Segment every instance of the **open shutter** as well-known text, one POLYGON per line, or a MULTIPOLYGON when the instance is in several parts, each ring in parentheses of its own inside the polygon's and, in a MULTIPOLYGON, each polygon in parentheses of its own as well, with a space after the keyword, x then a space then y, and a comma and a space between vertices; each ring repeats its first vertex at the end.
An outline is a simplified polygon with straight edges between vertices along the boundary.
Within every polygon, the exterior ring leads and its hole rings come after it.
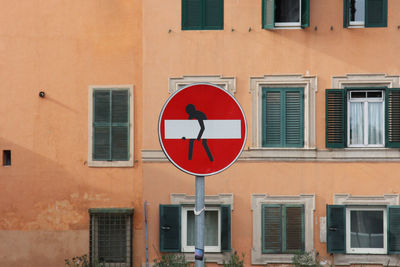
POLYGON ((310 7, 309 0, 301 0, 301 27, 304 28, 309 27, 309 11, 310 7))
POLYGON ((304 205, 285 205, 286 220, 285 221, 286 227, 286 231, 284 232, 284 236, 283 240, 287 240, 284 243, 284 247, 283 251, 287 253, 294 253, 300 251, 304 251, 304 205))
POLYGON ((385 136, 386 142, 386 147, 400 147, 400 88, 388 88, 386 91, 386 138, 385 136))
POLYGON ((388 209, 388 253, 391 254, 400 254, 400 206, 389 206, 388 209))
POLYGON ((346 253, 346 222, 345 205, 327 205, 327 212, 326 210, 327 218, 327 252, 332 253, 346 253))
POLYGON ((284 123, 284 137, 285 135, 284 146, 287 147, 304 147, 304 122, 303 107, 304 103, 303 98, 303 91, 302 87, 297 89, 289 89, 285 90, 284 105, 285 112, 284 113, 284 120, 281 121, 284 123))
POLYGON ((129 160, 129 90, 113 90, 112 93, 112 160, 129 160))
POLYGON ((343 27, 346 28, 349 26, 349 1, 351 0, 343 0, 343 27))
POLYGON ((262 204, 262 235, 261 239, 262 243, 262 253, 280 253, 282 250, 282 210, 281 205, 271 204, 262 204))
POLYGON ((160 252, 180 252, 181 248, 181 205, 160 205, 159 209, 160 231, 160 252))
POLYGON ((204 25, 203 25, 205 29, 223 29, 224 4, 224 0, 203 0, 204 2, 204 9, 205 11, 203 15, 204 17, 204 25))
POLYGON ((274 28, 275 18, 275 0, 262 0, 262 28, 265 29, 272 29, 274 28))
POLYGON ((110 148, 111 138, 111 131, 110 127, 111 119, 110 115, 111 110, 110 103, 111 96, 110 95, 110 90, 93 90, 93 117, 93 147, 92 158, 95 160, 111 160, 110 148))
POLYGON ((283 117, 282 110, 282 98, 280 90, 268 90, 268 92, 266 88, 263 88, 263 93, 262 97, 263 105, 263 115, 262 124, 263 130, 262 132, 263 136, 262 140, 263 146, 268 147, 281 147, 283 144, 282 140, 283 136, 282 127, 282 121, 283 117))
POLYGON ((326 148, 344 148, 346 145, 346 115, 345 90, 341 89, 327 89, 326 92, 326 148))
POLYGON ((182 30, 188 30, 201 29, 203 19, 202 4, 203 6, 202 0, 182 0, 182 30))
POLYGON ((221 205, 221 251, 224 252, 230 251, 232 250, 231 245, 231 206, 229 205, 221 205))
POLYGON ((387 0, 365 0, 365 27, 387 27, 387 0))

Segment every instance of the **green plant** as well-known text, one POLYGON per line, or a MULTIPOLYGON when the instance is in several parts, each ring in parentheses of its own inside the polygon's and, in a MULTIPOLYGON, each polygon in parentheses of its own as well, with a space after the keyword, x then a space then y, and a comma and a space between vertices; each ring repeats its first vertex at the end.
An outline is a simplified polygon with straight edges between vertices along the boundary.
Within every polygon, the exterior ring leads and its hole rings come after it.
POLYGON ((182 254, 163 254, 160 259, 154 259, 154 266, 152 267, 189 267, 191 264, 187 262, 185 256, 182 254))
POLYGON ((228 262, 226 263, 224 260, 223 263, 224 267, 244 267, 244 261, 245 253, 242 253, 242 258, 240 258, 240 257, 236 251, 231 255, 231 256, 228 262))
POLYGON ((85 254, 81 256, 77 256, 70 259, 65 259, 65 265, 69 267, 103 267, 104 265, 95 261, 91 266, 87 254, 85 254))
POLYGON ((292 259, 292 262, 295 267, 306 266, 318 267, 322 266, 312 254, 312 252, 299 252, 295 254, 292 259))

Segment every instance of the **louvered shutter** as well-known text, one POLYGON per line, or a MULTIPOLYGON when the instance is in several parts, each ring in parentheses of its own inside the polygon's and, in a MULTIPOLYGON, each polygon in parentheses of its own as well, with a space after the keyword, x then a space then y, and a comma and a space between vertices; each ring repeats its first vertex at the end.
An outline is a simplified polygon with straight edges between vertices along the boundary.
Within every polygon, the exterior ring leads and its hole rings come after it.
POLYGON ((301 27, 304 28, 309 27, 309 9, 310 3, 309 5, 309 0, 301 0, 301 27))
POLYGON ((388 227, 388 253, 391 254, 400 254, 400 206, 389 206, 388 209, 388 227))
POLYGON ((265 29, 272 29, 274 28, 275 20, 275 0, 262 0, 262 28, 265 29))
POLYGON ((201 29, 203 18, 203 11, 202 13, 203 5, 202 0, 182 0, 182 30, 201 29))
POLYGON ((294 253, 298 251, 304 251, 304 205, 285 205, 286 219, 286 224, 285 239, 286 239, 284 251, 287 253, 294 253))
POLYGON ((284 134, 285 138, 283 146, 286 147, 304 147, 304 125, 303 121, 304 117, 303 112, 303 91, 300 87, 299 89, 286 89, 285 91, 284 106, 285 110, 284 114, 284 118, 281 123, 284 123, 284 134))
POLYGON ((330 253, 346 253, 346 222, 345 205, 327 205, 327 252, 330 253))
POLYGON ((365 0, 365 27, 387 27, 387 0, 365 0))
POLYGON ((343 0, 343 27, 346 28, 349 26, 349 1, 351 0, 343 0))
POLYGON ((400 88, 388 88, 386 91, 386 138, 385 136, 386 142, 386 147, 400 147, 400 88))
POLYGON ((110 115, 111 109, 110 104, 111 106, 110 100, 111 98, 109 90, 94 90, 93 93, 93 132, 93 151, 92 156, 93 160, 110 160, 111 158, 110 144, 111 140, 111 133, 109 125, 110 125, 111 119, 110 115))
POLYGON ((112 93, 112 160, 129 160, 129 90, 113 90, 112 93))
POLYGON ((231 206, 229 205, 221 205, 221 251, 224 252, 230 251, 232 250, 231 245, 231 206))
POLYGON ((263 95, 262 99, 263 103, 263 146, 272 147, 278 147, 282 146, 282 140, 283 136, 281 124, 283 114, 281 112, 281 92, 278 90, 269 90, 263 89, 263 95))
POLYGON ((341 89, 327 89, 326 92, 326 148, 344 148, 346 145, 346 115, 345 90, 341 89))
POLYGON ((204 29, 223 29, 224 6, 224 0, 203 0, 204 2, 204 11, 205 9, 204 16, 204 29))
POLYGON ((262 207, 262 253, 280 253, 282 249, 282 234, 281 236, 282 230, 282 212, 281 205, 268 204, 263 204, 262 207))
POLYGON ((160 243, 160 252, 180 252, 181 248, 181 205, 160 205, 159 209, 160 243))

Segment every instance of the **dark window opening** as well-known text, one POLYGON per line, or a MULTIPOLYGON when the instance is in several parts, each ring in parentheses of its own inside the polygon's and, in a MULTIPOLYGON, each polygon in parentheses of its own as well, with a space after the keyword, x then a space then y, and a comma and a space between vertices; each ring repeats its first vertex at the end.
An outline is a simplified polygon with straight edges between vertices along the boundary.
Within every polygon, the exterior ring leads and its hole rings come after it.
POLYGON ((3 150, 3 166, 11 166, 11 150, 3 150))
POLYGON ((275 22, 279 23, 282 22, 299 22, 300 20, 300 4, 299 0, 281 0, 276 2, 276 8, 275 13, 276 19, 275 17, 275 22))

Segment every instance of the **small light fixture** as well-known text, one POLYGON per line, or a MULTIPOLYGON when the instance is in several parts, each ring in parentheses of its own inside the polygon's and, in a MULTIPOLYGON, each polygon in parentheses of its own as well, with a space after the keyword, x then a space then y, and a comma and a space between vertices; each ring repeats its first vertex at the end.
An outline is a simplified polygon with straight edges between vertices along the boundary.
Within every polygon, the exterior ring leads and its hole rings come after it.
POLYGON ((39 93, 39 97, 44 98, 45 96, 45 92, 44 91, 40 91, 39 93))

